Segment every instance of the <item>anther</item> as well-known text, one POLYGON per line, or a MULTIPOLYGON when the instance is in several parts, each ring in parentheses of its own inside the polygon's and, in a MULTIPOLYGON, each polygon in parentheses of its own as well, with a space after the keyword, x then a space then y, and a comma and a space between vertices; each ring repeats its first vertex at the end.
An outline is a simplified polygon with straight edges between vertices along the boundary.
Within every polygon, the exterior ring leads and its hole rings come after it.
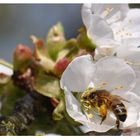
POLYGON ((93 114, 89 113, 91 114, 87 114, 88 118, 91 118, 89 119, 93 118, 93 114))

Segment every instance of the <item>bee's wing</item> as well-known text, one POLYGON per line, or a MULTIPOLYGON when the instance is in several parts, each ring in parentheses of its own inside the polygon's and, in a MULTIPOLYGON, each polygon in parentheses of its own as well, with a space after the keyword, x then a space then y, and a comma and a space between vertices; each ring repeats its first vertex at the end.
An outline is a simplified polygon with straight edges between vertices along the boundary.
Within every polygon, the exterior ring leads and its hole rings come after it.
POLYGON ((120 100, 130 103, 131 102, 125 99, 120 96, 116 95, 113 95, 113 97, 115 97, 119 99, 120 100))

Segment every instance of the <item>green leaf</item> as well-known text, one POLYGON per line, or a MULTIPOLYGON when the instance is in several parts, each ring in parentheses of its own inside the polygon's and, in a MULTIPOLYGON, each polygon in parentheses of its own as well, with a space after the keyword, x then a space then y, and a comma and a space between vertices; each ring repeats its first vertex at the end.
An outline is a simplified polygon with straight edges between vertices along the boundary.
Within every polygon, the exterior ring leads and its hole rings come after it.
POLYGON ((48 34, 47 39, 47 49, 48 53, 53 60, 56 60, 58 55, 59 51, 63 49, 64 46, 66 41, 64 35, 64 30, 62 25, 60 22, 58 23, 51 28, 48 34))
POLYGON ((36 78, 34 84, 33 82, 33 87, 36 91, 45 96, 52 98, 54 97, 57 98, 60 96, 61 90, 59 84, 59 80, 57 78, 43 74, 42 72, 41 74, 39 74, 36 78))
POLYGON ((13 85, 13 81, 8 82, 5 86, 0 87, 0 92, 1 98, 0 96, 2 104, 1 114, 5 115, 9 115, 13 109, 14 106, 17 100, 18 99, 24 96, 25 94, 26 93, 22 90, 13 85))
MULTIPOLYGON (((77 40, 73 38, 73 39, 68 40, 65 45, 63 51, 65 50, 65 57, 69 58, 70 59, 71 59, 76 56, 76 55, 78 52, 79 48, 77 40)), ((60 51, 59 56, 57 61, 61 59, 59 58, 63 58, 62 57, 61 55, 62 55, 60 51)), ((64 58, 64 55, 63 56, 64 58)))

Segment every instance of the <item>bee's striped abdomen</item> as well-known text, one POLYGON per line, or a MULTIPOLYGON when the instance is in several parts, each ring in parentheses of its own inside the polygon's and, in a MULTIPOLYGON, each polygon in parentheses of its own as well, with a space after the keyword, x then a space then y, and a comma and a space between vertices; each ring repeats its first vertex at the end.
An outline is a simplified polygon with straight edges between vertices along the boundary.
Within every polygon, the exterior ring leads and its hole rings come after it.
POLYGON ((117 101, 114 105, 112 102, 112 110, 117 118, 119 120, 123 122, 126 120, 127 116, 127 111, 125 105, 121 102, 119 100, 118 104, 117 101))

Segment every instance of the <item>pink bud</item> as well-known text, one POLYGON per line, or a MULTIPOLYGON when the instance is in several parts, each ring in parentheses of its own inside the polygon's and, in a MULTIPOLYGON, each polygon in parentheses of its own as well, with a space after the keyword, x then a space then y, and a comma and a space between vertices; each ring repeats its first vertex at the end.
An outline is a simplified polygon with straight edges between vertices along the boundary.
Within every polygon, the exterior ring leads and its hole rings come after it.
POLYGON ((19 61, 23 61, 31 59, 32 55, 32 50, 28 47, 22 44, 21 44, 17 45, 17 46, 14 52, 14 58, 19 61))
POLYGON ((65 57, 61 59, 56 63, 55 67, 55 71, 57 75, 61 75, 67 67, 70 62, 68 59, 68 58, 65 57))
POLYGON ((18 46, 15 48, 13 60, 14 62, 13 61, 14 65, 14 70, 22 70, 22 72, 24 68, 25 69, 28 65, 32 58, 32 50, 28 47, 22 44, 18 44, 20 45, 16 45, 18 46))

